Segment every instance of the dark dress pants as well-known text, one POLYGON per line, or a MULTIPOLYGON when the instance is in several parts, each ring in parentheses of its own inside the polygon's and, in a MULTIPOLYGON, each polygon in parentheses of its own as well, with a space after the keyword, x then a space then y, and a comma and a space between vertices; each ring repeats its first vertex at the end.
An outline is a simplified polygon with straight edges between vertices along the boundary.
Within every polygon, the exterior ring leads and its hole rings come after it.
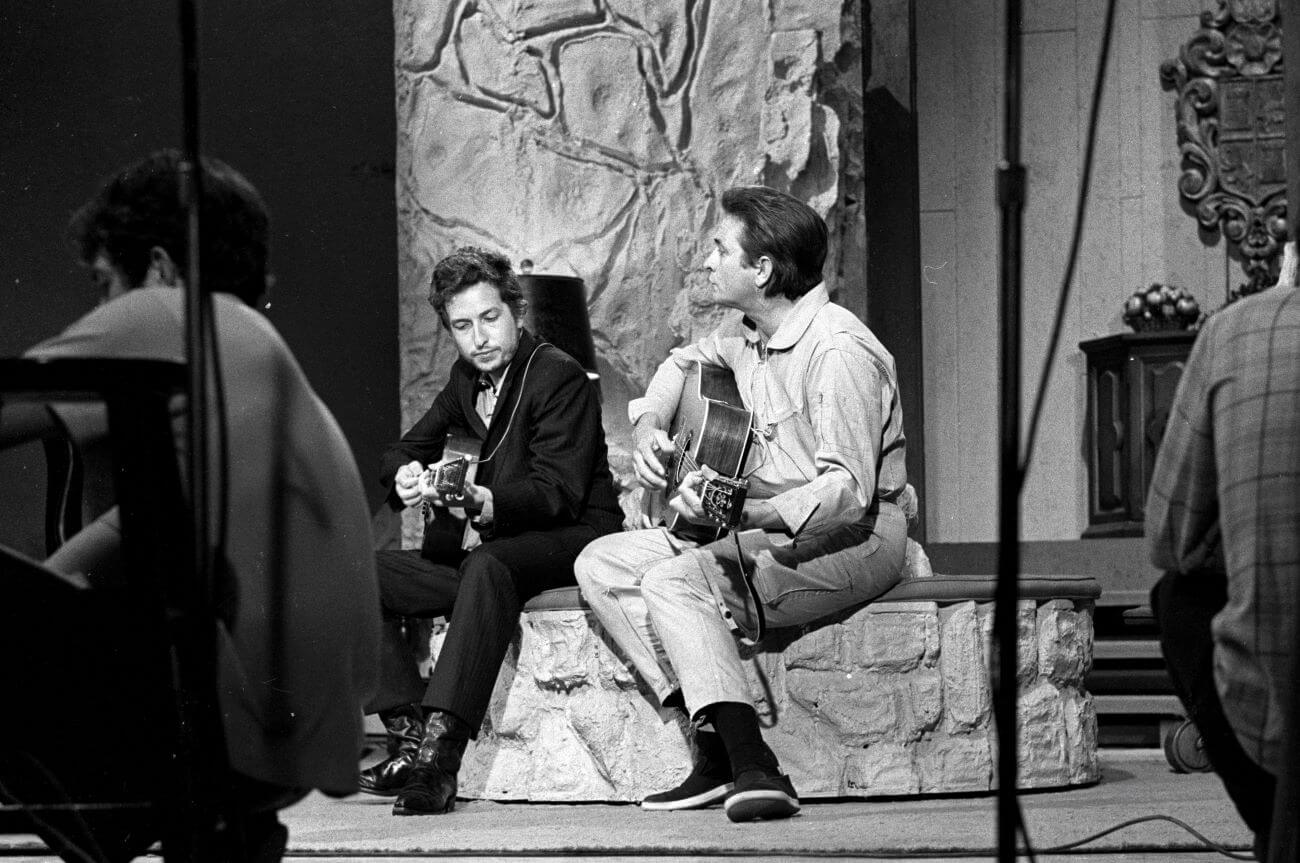
POLYGON ((1226 605, 1226 577, 1221 574, 1205 572, 1188 575, 1168 571, 1150 593, 1152 608, 1160 630, 1160 643, 1176 693, 1200 733, 1209 760, 1245 823, 1257 835, 1257 848, 1266 843, 1272 820, 1275 777, 1249 758, 1237 739, 1224 712, 1214 681, 1211 624, 1214 615, 1226 605))
POLYGON ((367 710, 375 712, 413 703, 455 714, 477 731, 486 712, 501 665, 516 629, 522 604, 544 590, 574 585, 573 563, 580 550, 598 535, 593 527, 578 525, 490 540, 471 551, 438 563, 415 551, 377 551, 377 567, 384 618, 380 688, 367 710), (449 628, 427 687, 418 675, 417 660, 401 631, 400 618, 448 615, 449 628))

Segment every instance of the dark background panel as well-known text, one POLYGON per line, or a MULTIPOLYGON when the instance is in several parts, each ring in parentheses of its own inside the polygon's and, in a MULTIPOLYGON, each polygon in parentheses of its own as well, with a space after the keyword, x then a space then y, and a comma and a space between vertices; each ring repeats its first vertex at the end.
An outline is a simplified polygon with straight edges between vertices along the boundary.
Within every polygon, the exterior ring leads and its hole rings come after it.
MULTIPOLYGON (((204 153, 224 159, 248 176, 267 199, 272 215, 272 266, 278 280, 269 314, 348 436, 374 502, 379 495, 373 476, 379 450, 401 431, 398 407, 396 230, 393 185, 394 126, 391 11, 387 4, 359 4, 325 0, 310 5, 233 0, 201 5, 201 130, 204 153)), ((0 2, 0 355, 13 355, 72 322, 97 300, 87 277, 77 265, 65 237, 67 218, 113 171, 153 150, 181 144, 180 54, 175 3, 4 2, 0 2)), ((0 455, 0 539, 38 554, 44 474, 39 447, 0 455)))

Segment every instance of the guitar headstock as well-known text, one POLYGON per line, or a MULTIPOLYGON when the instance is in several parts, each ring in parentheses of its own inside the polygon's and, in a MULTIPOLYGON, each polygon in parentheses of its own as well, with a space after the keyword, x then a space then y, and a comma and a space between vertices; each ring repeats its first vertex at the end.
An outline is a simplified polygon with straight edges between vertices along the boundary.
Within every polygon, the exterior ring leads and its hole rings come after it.
POLYGON ((701 506, 709 520, 720 526, 734 528, 739 525, 748 488, 748 481, 741 479, 733 479, 720 475, 705 478, 700 488, 701 506))
POLYGON ((421 485, 435 492, 444 499, 455 499, 462 496, 470 462, 467 457, 460 457, 436 466, 426 469, 421 478, 421 485))
POLYGON ((434 489, 445 498, 458 498, 463 495, 469 462, 467 458, 461 457, 441 465, 437 468, 433 483, 434 489))

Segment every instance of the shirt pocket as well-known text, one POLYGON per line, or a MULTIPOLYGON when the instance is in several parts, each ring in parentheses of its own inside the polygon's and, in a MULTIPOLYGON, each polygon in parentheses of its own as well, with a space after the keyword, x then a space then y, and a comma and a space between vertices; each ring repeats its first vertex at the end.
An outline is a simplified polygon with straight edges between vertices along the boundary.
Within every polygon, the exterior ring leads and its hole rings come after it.
POLYGON ((765 395, 767 399, 760 415, 756 417, 757 435, 750 462, 751 466, 761 463, 761 467, 753 472, 759 488, 766 486, 774 494, 811 481, 816 475, 816 440, 813 428, 802 403, 790 397, 783 388, 773 384, 765 395))

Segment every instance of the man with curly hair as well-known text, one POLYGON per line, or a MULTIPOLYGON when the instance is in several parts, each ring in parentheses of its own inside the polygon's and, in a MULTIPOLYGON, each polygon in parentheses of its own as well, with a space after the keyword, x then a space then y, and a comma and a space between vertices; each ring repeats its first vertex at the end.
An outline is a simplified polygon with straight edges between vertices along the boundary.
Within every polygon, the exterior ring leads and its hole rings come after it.
POLYGON ((460 761, 468 740, 478 733, 523 603, 543 590, 574 584, 573 561, 590 540, 618 530, 623 519, 608 466, 598 392, 576 360, 524 330, 525 297, 507 259, 489 251, 464 246, 435 265, 429 300, 459 351, 447 383, 423 417, 382 456, 382 473, 392 510, 421 506, 427 517, 421 549, 377 552, 384 626, 380 691, 369 707, 379 713, 389 734, 389 757, 361 773, 361 790, 378 795, 397 794, 394 815, 439 814, 453 809, 460 761), (441 464, 446 440, 450 431, 465 432, 482 443, 476 479, 465 482, 462 495, 445 498, 427 482, 427 468, 441 464), (419 677, 416 660, 401 633, 401 618, 449 615, 449 629, 427 686, 419 677), (465 510, 465 522, 452 516, 452 508, 465 510))

